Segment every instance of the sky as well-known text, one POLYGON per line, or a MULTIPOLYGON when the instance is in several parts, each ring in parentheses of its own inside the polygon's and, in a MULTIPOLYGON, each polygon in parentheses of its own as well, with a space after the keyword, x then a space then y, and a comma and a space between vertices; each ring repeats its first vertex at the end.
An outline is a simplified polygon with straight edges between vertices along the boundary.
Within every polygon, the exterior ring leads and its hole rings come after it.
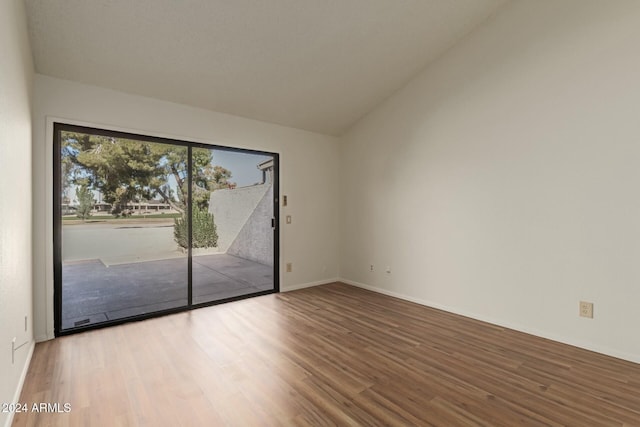
POLYGON ((258 164, 273 157, 259 154, 252 154, 234 151, 218 150, 214 150, 212 164, 224 167, 232 172, 231 182, 235 182, 238 187, 247 186, 262 182, 262 173, 257 167, 258 164))

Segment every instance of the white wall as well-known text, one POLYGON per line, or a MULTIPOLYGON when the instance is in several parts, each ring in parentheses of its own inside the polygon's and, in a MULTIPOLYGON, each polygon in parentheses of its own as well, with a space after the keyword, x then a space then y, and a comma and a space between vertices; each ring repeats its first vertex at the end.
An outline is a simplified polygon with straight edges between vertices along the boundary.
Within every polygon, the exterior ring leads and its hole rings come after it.
POLYGON ((338 214, 335 204, 338 182, 338 142, 336 138, 171 103, 43 76, 36 74, 34 105, 34 240, 34 307, 36 340, 53 338, 52 185, 52 120, 56 117, 68 122, 141 133, 280 153, 280 193, 289 196, 289 206, 281 209, 281 215, 291 214, 294 219, 291 225, 281 224, 281 289, 286 290, 314 283, 332 281, 338 276, 338 214), (283 267, 286 262, 293 262, 293 273, 285 273, 283 267))
POLYGON ((345 136, 341 154, 341 277, 349 281, 437 307, 638 362, 640 359, 640 168, 640 1, 538 0, 511 3, 359 123, 345 136), (579 300, 595 302, 595 319, 578 318, 579 300))
MULTIPOLYGON (((3 177, 0 181, 0 402, 7 403, 16 401, 33 348, 33 334, 31 325, 24 326, 24 317, 32 318, 31 234, 32 212, 31 196, 31 98, 33 74, 33 66, 27 34, 23 1, 18 0, 0 1, 0 100, 0 169, 3 177), (15 352, 15 359, 12 363, 12 340, 16 337, 16 346, 27 343, 15 352)), ((0 425, 8 425, 10 421, 9 414, 0 412, 0 425)))

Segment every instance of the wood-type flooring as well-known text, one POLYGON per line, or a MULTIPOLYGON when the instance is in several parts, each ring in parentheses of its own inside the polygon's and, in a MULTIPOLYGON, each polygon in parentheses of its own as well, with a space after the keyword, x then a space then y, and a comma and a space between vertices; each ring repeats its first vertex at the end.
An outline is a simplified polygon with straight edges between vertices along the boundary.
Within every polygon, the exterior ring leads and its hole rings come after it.
POLYGON ((284 293, 269 295, 65 337, 37 344, 21 397, 27 407, 39 403, 57 404, 61 412, 17 412, 13 426, 319 426, 328 425, 351 426, 403 425, 428 426, 640 426, 640 365, 338 283, 284 293), (64 404, 70 404, 70 412, 64 412, 64 404))

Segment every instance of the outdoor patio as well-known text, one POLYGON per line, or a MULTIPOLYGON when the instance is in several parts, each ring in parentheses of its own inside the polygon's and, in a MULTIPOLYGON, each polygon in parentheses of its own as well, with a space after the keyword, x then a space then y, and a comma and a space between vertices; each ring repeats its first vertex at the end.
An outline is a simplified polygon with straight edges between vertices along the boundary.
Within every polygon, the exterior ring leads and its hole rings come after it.
MULTIPOLYGON (((187 257, 112 265, 107 266, 98 259, 63 263, 63 278, 62 300, 63 308, 62 329, 125 318, 167 309, 181 307, 187 305, 187 257)), ((193 304, 209 302, 274 289, 273 267, 226 254, 193 256, 193 304)))

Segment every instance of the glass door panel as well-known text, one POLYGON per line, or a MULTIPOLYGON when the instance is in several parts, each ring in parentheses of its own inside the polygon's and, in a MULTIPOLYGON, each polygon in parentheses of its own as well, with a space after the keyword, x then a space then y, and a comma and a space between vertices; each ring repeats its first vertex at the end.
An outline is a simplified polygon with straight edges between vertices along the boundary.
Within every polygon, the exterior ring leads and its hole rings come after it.
POLYGON ((180 307, 188 306, 188 244, 174 232, 176 222, 186 217, 187 147, 97 134, 59 130, 60 201, 61 265, 60 331, 64 331, 180 307))
POLYGON ((203 148, 194 148, 192 160, 193 192, 194 201, 192 215, 193 232, 192 257, 193 303, 199 304, 236 298, 242 296, 275 290, 274 271, 274 230, 272 222, 274 215, 274 156, 261 153, 203 148))

